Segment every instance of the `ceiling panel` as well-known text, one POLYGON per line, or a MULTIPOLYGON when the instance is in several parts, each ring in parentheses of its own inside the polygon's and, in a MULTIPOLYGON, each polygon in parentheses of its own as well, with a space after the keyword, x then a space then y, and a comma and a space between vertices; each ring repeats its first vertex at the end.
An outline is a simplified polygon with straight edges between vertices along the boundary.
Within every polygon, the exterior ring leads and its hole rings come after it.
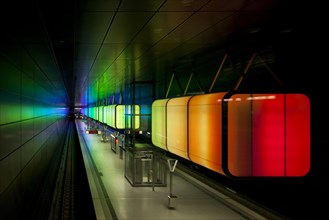
POLYGON ((184 42, 192 38, 217 23, 223 20, 230 15, 230 12, 216 12, 212 13, 204 12, 198 12, 192 16, 178 28, 164 38, 161 42, 162 43, 177 43, 179 44, 184 42))
POLYGON ((116 14, 114 20, 109 29, 109 31, 104 42, 105 43, 128 43, 133 40, 133 39, 140 31, 152 16, 154 14, 151 12, 121 12, 116 14))
MULTIPOLYGON (((241 9, 252 2, 254 2, 257 4, 260 4, 255 2, 257 2, 257 1, 236 0, 232 1, 233 0, 211 0, 199 10, 201 11, 214 12, 214 11, 221 12, 232 12, 237 11, 241 9)), ((261 0, 261 2, 264 2, 269 1, 269 0, 261 0)))
POLYGON ((192 15, 192 12, 157 12, 153 17, 143 29, 138 34, 134 40, 133 43, 143 43, 152 45, 158 42, 174 30, 187 19, 192 15))
POLYGON ((167 0, 163 6, 161 7, 159 11, 163 11, 180 12, 194 12, 199 10, 210 0, 167 0))
POLYGON ((101 44, 103 41, 107 33, 107 30, 109 27, 112 19, 115 14, 114 12, 105 12, 101 11, 103 12, 84 12, 80 14, 78 14, 79 18, 76 23, 76 25, 77 23, 75 40, 77 44, 101 44))
MULTIPOLYGON (((280 7, 295 7, 282 0, 140 0, 59 0, 50 3, 40 0, 27 0, 19 4, 7 1, 1 5, 1 54, 15 64, 20 66, 20 60, 24 60, 24 69, 29 75, 37 68, 39 73, 50 80, 45 85, 61 88, 71 101, 70 105, 88 104, 86 100, 87 93, 96 93, 91 95, 95 98, 101 90, 101 97, 114 93, 133 77, 147 80, 169 78, 174 70, 187 68, 187 72, 191 72, 191 66, 198 64, 198 71, 202 72, 213 71, 216 66, 199 65, 203 62, 217 62, 224 52, 229 52, 232 63, 237 63, 237 57, 243 63, 242 53, 250 52, 251 48, 259 48, 260 44, 266 43, 264 31, 269 35, 284 25, 287 30, 294 30, 289 26, 290 20, 297 21, 293 16, 289 16, 290 9, 284 9, 280 7)), ((270 40, 279 42, 280 38, 269 36, 270 40)))
POLYGON ((155 0, 151 1, 139 0, 123 0, 120 6, 118 11, 122 12, 125 11, 133 11, 146 12, 150 12, 150 11, 154 12, 158 10, 164 2, 167 2, 164 0, 155 0))
POLYGON ((94 12, 107 12, 111 11, 112 12, 116 11, 120 4, 121 4, 121 0, 78 0, 80 1, 76 1, 76 7, 79 11, 94 12))
MULTIPOLYGON (((266 15, 273 0, 257 1, 248 1, 240 0, 236 1, 222 0, 197 0, 139 1, 127 0, 121 2, 114 14, 113 20, 109 24, 105 40, 94 61, 92 70, 88 73, 89 81, 95 80, 99 82, 97 92, 104 96, 116 92, 123 87, 122 83, 125 83, 125 77, 133 75, 137 79, 151 80, 155 78, 160 79, 162 75, 172 71, 180 65, 191 65, 196 62, 193 57, 201 56, 197 53, 204 53, 212 48, 218 50, 225 47, 232 34, 241 31, 246 31, 250 28, 257 27, 259 19, 266 15)), ((87 39, 93 39, 90 35, 87 39)))

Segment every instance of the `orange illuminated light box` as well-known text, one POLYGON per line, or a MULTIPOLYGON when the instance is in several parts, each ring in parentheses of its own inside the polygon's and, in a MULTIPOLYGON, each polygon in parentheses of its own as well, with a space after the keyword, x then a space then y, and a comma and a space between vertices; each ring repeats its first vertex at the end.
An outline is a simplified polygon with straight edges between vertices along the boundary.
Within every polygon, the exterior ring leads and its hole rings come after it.
POLYGON ((189 102, 188 107, 188 129, 189 157, 192 161, 196 163, 219 173, 224 174, 222 167, 222 106, 223 98, 226 93, 213 93, 215 94, 197 95, 192 97, 189 102))
POLYGON ((232 94, 226 97, 225 105, 227 117, 227 124, 223 123, 227 128, 227 142, 225 146, 226 157, 227 163, 224 163, 227 174, 237 177, 269 177, 304 176, 309 172, 310 166, 310 103, 308 97, 302 94, 232 94))

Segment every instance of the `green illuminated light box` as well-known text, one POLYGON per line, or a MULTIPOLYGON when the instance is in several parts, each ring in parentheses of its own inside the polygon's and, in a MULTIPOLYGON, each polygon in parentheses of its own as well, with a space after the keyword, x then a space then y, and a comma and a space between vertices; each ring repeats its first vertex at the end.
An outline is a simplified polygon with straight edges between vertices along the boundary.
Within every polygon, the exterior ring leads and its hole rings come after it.
POLYGON ((108 106, 104 106, 103 109, 103 123, 106 124, 107 124, 107 110, 108 106))
POLYGON ((94 117, 93 117, 96 121, 98 118, 98 107, 94 107, 93 112, 94 110, 94 117))
POLYGON ((91 117, 92 119, 96 119, 96 114, 95 110, 96 112, 96 107, 92 107, 91 110, 91 117))
POLYGON ((102 122, 102 124, 104 120, 103 119, 103 109, 104 107, 103 106, 99 106, 98 109, 98 121, 102 122))
POLYGON ((107 116, 106 120, 107 124, 112 127, 115 127, 115 105, 108 105, 106 111, 107 109, 106 118, 107 116))
POLYGON ((166 106, 169 99, 163 99, 161 100, 157 100, 153 102, 152 107, 152 121, 151 119, 152 125, 152 143, 156 146, 165 150, 168 150, 166 142, 167 136, 167 132, 166 124, 167 126, 166 111, 166 106))

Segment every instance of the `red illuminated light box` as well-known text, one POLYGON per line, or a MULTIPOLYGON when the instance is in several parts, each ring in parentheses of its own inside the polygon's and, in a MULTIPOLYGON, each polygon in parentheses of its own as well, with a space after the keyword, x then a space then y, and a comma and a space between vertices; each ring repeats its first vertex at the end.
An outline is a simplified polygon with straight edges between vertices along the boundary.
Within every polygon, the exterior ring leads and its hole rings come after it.
POLYGON ((227 135, 225 138, 223 146, 225 149, 225 172, 229 175, 236 177, 269 177, 304 176, 309 172, 310 166, 310 103, 308 97, 302 94, 233 94, 225 97, 224 107, 226 116, 223 126, 227 129, 227 135))

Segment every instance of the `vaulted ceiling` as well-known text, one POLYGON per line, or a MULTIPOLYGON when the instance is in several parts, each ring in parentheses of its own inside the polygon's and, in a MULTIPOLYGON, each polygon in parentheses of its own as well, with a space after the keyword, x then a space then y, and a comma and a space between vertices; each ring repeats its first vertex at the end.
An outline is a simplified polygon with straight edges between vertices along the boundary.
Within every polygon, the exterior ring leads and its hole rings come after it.
MULTIPOLYGON (((237 64, 244 59, 250 59, 249 55, 234 61, 236 54, 243 54, 248 46, 254 49, 263 42, 265 35, 270 35, 274 38, 282 38, 282 34, 292 31, 289 6, 286 1, 274 0, 59 0, 55 1, 27 0, 18 3, 13 1, 4 3, 1 7, 1 26, 2 30, 1 43, 2 54, 14 62, 22 59, 17 56, 29 56, 34 65, 38 66, 41 76, 40 81, 56 93, 64 97, 71 106, 78 106, 86 104, 85 98, 87 91, 97 88, 98 97, 103 98, 121 88, 130 80, 145 81, 151 80, 162 81, 164 77, 168 78, 176 68, 188 68, 190 72, 197 68, 200 73, 209 73, 214 75, 207 77, 212 79, 224 58, 225 53, 230 57, 230 62, 237 64), (216 59, 216 63, 208 61, 216 59)), ((271 71, 268 65, 272 57, 262 56, 264 67, 271 71)), ((223 85, 229 83, 230 78, 223 77, 223 85)), ((27 64, 23 71, 29 72, 27 64)), ((266 45, 261 51, 267 50, 266 45)), ((260 55, 257 62, 261 62, 260 55)))

